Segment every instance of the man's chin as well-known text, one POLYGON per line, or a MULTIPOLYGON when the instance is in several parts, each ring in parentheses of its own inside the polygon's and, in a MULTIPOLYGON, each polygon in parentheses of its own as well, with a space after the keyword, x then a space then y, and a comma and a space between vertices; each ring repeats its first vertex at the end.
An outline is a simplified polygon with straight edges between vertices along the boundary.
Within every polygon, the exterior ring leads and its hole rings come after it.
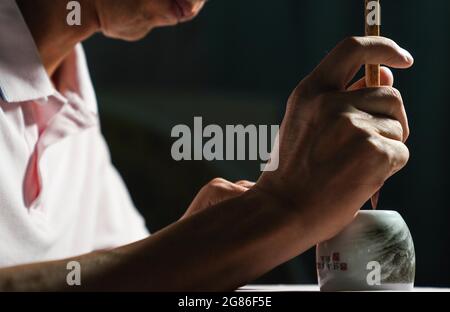
POLYGON ((140 31, 134 31, 126 32, 128 31, 116 32, 111 32, 103 31, 103 35, 109 38, 121 40, 129 42, 135 42, 143 39, 153 30, 153 26, 152 28, 140 31))
POLYGON ((163 16, 153 17, 151 21, 149 19, 145 25, 143 23, 139 26, 134 26, 133 28, 129 28, 106 30, 101 31, 106 37, 116 39, 127 41, 131 42, 138 41, 146 37, 153 29, 158 28, 174 26, 178 25, 180 23, 187 22, 193 19, 194 17, 179 19, 171 15, 163 16))

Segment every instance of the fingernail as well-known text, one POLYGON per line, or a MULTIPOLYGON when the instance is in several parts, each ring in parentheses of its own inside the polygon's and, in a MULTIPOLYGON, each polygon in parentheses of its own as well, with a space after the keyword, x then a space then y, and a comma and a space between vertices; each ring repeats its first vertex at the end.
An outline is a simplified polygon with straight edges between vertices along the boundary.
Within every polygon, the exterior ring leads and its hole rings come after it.
POLYGON ((412 63, 414 62, 414 58, 413 57, 410 53, 410 52, 402 48, 401 49, 402 53, 405 58, 405 59, 408 63, 412 63))

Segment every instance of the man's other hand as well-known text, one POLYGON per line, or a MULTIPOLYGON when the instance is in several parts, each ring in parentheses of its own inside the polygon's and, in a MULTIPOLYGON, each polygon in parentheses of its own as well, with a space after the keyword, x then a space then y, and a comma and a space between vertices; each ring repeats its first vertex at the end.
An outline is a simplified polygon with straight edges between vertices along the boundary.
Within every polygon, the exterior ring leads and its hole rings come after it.
POLYGON ((211 181, 202 188, 194 199, 186 212, 181 219, 184 219, 208 208, 226 200, 234 198, 241 195, 253 187, 255 183, 253 182, 243 180, 233 183, 224 179, 220 178, 216 178, 211 181))

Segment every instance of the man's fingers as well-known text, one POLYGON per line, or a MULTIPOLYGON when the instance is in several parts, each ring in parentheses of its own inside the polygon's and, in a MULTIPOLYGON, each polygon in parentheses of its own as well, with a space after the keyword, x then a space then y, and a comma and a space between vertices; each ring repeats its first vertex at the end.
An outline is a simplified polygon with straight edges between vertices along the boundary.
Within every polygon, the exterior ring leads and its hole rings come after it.
POLYGON ((401 142, 384 137, 381 139, 384 143, 384 153, 386 157, 389 161, 390 167, 389 177, 390 177, 402 169, 407 163, 409 159, 410 155, 409 150, 406 145, 401 142))
MULTIPOLYGON (((402 141, 404 136, 402 124, 398 121, 393 119, 387 118, 372 117, 370 120, 373 128, 381 135, 387 138, 395 140, 402 141)), ((394 77, 392 72, 389 68, 385 67, 380 67, 380 81, 382 86, 387 86, 392 87, 394 83, 394 77)), ((348 88, 348 91, 354 91, 366 88, 366 80, 364 76, 363 78, 358 81, 348 88)))
POLYGON ((409 128, 407 116, 403 103, 403 102, 400 92, 394 88, 390 87, 379 87, 377 88, 369 88, 340 93, 342 103, 346 103, 361 111, 365 112, 376 117, 378 115, 387 117, 396 120, 401 124, 403 131, 403 142, 405 142, 409 136, 409 128))
MULTIPOLYGON (((391 88, 394 84, 394 77, 392 72, 389 68, 385 67, 381 67, 380 70, 380 78, 381 86, 391 86, 391 88)), ((367 87, 366 85, 366 81, 365 77, 363 77, 352 85, 346 90, 351 91, 362 89, 367 87)))
POLYGON ((208 191, 211 195, 212 193, 215 201, 213 204, 238 196, 248 190, 248 188, 242 185, 236 184, 221 178, 215 179, 207 185, 208 191))
POLYGON ((252 188, 255 184, 255 182, 253 182, 245 180, 242 180, 235 183, 238 185, 244 187, 248 189, 252 188))
POLYGON ((396 120, 388 118, 373 117, 369 122, 374 129, 383 137, 402 142, 404 137, 404 133, 403 128, 400 122, 396 120))
POLYGON ((407 68, 411 67, 414 61, 410 53, 400 47, 392 40, 382 37, 352 37, 340 43, 322 62, 313 72, 310 77, 314 83, 318 83, 320 88, 327 91, 336 90, 344 90, 360 69, 363 64, 381 64, 395 68, 407 68))
POLYGON ((248 191, 248 187, 250 182, 246 181, 240 181, 247 186, 245 186, 234 183, 221 178, 216 178, 211 181, 206 185, 202 188, 195 198, 182 218, 185 218, 219 203, 236 197, 248 191))

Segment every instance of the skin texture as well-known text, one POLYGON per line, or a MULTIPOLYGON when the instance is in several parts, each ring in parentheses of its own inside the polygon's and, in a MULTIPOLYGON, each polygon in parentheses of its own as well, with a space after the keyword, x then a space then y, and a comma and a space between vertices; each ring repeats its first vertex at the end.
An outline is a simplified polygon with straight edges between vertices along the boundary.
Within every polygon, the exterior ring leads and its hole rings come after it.
MULTIPOLYGON (((363 64, 382 64, 396 68, 408 68, 414 63, 411 55, 389 39, 377 37, 361 38, 353 37, 342 41, 309 76, 303 79, 290 96, 280 132, 280 165, 277 171, 263 173, 256 184, 246 181, 234 183, 220 179, 213 180, 200 191, 183 217, 177 222, 144 240, 112 250, 98 251, 70 259, 0 269, 0 290, 72 290, 217 291, 232 290, 249 282, 321 242, 332 237, 350 223, 359 209, 389 178, 407 163, 409 155, 405 142, 409 134, 408 122, 400 92, 392 88, 393 76, 389 69, 382 67, 381 76, 383 87, 365 88, 364 78, 351 86, 347 86, 363 64), (66 285, 66 263, 71 260, 80 261, 82 269, 82 286, 71 288, 66 285)), ((100 31, 111 37, 132 40, 139 38, 155 27, 177 23, 167 12, 170 1, 142 0, 131 1, 99 0, 85 6, 86 30, 74 35, 57 21, 46 23, 46 30, 33 27, 35 17, 27 17, 28 5, 44 5, 55 2, 47 0, 21 0, 20 4, 32 31, 48 72, 53 72, 68 49, 88 35, 100 31), (49 52, 50 40, 61 40, 61 51, 49 52), (147 9, 144 20, 141 13, 143 8, 147 9)), ((51 16, 56 16, 57 6, 52 5, 40 10, 51 16)), ((178 21, 188 20, 197 14, 203 3, 191 14, 178 21)))

